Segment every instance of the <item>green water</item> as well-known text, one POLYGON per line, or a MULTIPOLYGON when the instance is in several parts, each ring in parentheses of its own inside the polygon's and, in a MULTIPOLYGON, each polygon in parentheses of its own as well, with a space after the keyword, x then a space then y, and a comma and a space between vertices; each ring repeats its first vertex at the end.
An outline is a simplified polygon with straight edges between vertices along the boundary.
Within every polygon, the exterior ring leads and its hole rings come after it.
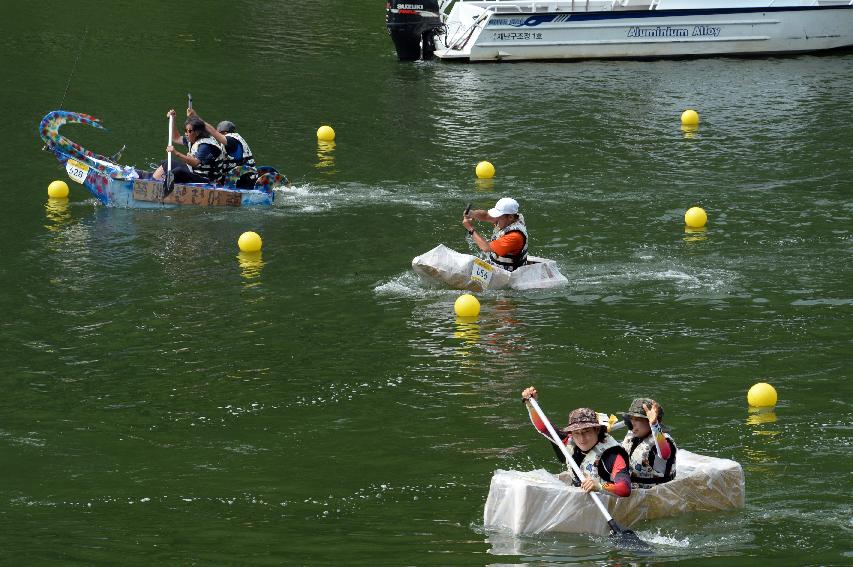
POLYGON ((851 249, 853 245, 853 55, 737 60, 469 65, 397 62, 384 28, 382 2, 290 2, 192 4, 114 2, 17 4, 8 10, 0 57, 4 118, 0 186, 6 197, 1 233, 0 562, 5 565, 543 565, 647 563, 837 565, 853 562, 851 482, 851 249), (700 514, 634 526, 656 553, 640 559, 600 538, 581 535, 512 536, 484 531, 481 514, 495 469, 558 469, 549 446, 531 428, 517 394, 530 383, 539 387, 541 404, 558 423, 577 405, 616 413, 641 394, 660 399, 681 448, 742 463, 746 479, 746 509, 722 514, 700 514), (141 167, 162 159, 168 107, 182 108, 189 90, 202 117, 235 121, 262 162, 276 165, 294 181, 271 210, 116 210, 104 208, 74 182, 68 205, 47 202, 46 185, 66 175, 39 142, 35 127, 45 113, 60 106, 102 118, 108 133, 73 126, 62 132, 106 155, 127 144, 123 162, 141 167), (466 202, 485 208, 505 194, 518 198, 529 224, 533 253, 555 259, 571 284, 553 291, 484 293, 478 323, 458 323, 451 308, 458 292, 424 286, 410 271, 411 258, 440 243, 467 252, 460 216, 466 202), (781 397, 774 413, 759 420, 747 411, 746 391, 759 380, 773 383, 781 397), (265 239, 260 262, 238 258, 236 238, 249 229, 265 239), (694 203, 709 211, 708 231, 685 234, 681 215, 694 203), (693 136, 679 130, 678 115, 688 106, 700 111, 703 124, 693 136), (493 184, 476 183, 473 166, 487 158, 498 168, 493 184), (335 148, 318 148, 314 132, 326 122, 338 131, 335 148))

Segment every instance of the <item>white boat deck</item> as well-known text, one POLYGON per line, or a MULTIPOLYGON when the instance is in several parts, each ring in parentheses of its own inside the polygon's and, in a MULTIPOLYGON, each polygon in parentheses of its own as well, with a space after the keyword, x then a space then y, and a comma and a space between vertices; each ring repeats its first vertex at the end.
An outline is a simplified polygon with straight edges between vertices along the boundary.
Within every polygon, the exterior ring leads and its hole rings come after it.
POLYGON ((455 3, 444 2, 442 17, 447 32, 437 35, 436 56, 445 59, 494 60, 675 57, 737 54, 786 53, 816 51, 853 45, 853 0, 459 0, 455 3))
POLYGON ((838 6, 853 5, 853 0, 458 0, 456 4, 463 4, 500 14, 516 13, 521 14, 610 11, 625 10, 686 10, 736 8, 765 8, 838 6))

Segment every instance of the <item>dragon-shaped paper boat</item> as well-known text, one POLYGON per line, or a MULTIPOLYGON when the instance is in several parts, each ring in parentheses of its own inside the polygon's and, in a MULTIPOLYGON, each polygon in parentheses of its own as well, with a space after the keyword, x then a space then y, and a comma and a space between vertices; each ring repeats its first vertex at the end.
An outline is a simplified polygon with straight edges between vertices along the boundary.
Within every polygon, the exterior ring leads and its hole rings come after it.
POLYGON ((153 173, 117 163, 118 155, 107 157, 88 150, 59 133, 61 126, 71 123, 83 124, 105 130, 100 120, 90 115, 62 110, 49 112, 41 121, 38 129, 46 148, 54 153, 72 180, 85 186, 93 196, 108 206, 131 208, 168 208, 184 205, 209 206, 270 206, 276 197, 273 188, 287 183, 287 179, 271 167, 263 166, 257 168, 259 175, 254 187, 250 189, 239 189, 234 185, 244 171, 240 170, 233 172, 221 185, 198 183, 175 183, 166 190, 165 182, 151 178, 153 173))

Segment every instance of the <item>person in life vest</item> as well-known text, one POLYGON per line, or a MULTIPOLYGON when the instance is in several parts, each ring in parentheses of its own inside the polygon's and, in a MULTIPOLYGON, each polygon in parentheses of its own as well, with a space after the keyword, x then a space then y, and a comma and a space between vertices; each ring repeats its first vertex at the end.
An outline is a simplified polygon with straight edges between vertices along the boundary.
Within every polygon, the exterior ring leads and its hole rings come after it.
POLYGON ((628 453, 632 486, 636 488, 649 488, 673 479, 676 474, 676 454, 677 448, 672 438, 667 432, 669 428, 662 424, 663 409, 655 400, 648 398, 638 398, 633 400, 628 410, 624 415, 625 423, 630 430, 622 442, 622 446, 628 453))
MULTIPOLYGON (((629 457, 624 448, 608 434, 606 426, 601 426, 597 413, 589 408, 577 408, 570 413, 567 427, 557 432, 576 464, 587 476, 583 479, 579 479, 573 474, 573 484, 580 487, 587 492, 598 491, 621 497, 628 497, 631 493, 631 481, 628 469, 629 457)), ((538 394, 535 388, 531 386, 522 391, 522 398, 527 408, 532 422, 538 431, 550 440, 560 462, 565 463, 565 458, 561 450, 553 444, 544 424, 535 411, 527 402, 530 398, 537 398, 538 394)))
MULTIPOLYGON (((246 141, 236 130, 236 126, 231 121, 220 121, 215 129, 211 124, 204 122, 206 132, 218 142, 225 150, 222 180, 224 181, 234 172, 239 175, 236 181, 236 187, 242 189, 249 189, 253 188, 258 177, 258 172, 253 152, 246 141)), ((187 109, 188 116, 198 116, 193 109, 187 109)))
MULTIPOLYGON (((225 148, 206 132, 204 121, 196 116, 189 116, 185 123, 185 132, 182 136, 178 131, 176 126, 173 126, 172 139, 173 143, 182 144, 190 148, 186 154, 176 151, 173 145, 167 146, 167 152, 172 153, 172 170, 175 182, 180 183, 214 183, 222 177, 225 163, 225 148)), ((153 175, 154 179, 161 180, 165 177, 166 162, 164 161, 153 175)), ((175 116, 175 110, 170 110, 166 116, 175 116)))
POLYGON ((489 262, 510 271, 527 264, 528 244, 528 234, 523 215, 519 214, 519 206, 517 201, 511 198, 505 197, 498 200, 494 207, 488 210, 477 210, 469 211, 463 215, 462 224, 478 247, 487 255, 489 262), (474 229, 473 220, 493 223, 494 227, 492 237, 488 241, 474 229))

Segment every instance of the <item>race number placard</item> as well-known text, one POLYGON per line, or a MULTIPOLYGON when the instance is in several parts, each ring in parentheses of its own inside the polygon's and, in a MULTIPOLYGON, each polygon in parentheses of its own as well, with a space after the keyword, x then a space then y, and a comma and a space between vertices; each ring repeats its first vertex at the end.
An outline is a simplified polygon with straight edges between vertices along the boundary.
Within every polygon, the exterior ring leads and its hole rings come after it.
POLYGON ((471 279, 472 282, 476 282, 480 284, 483 290, 487 289, 492 278, 494 270, 494 267, 488 263, 478 258, 475 258, 472 268, 471 279))
POLYGON ((83 184, 89 171, 89 166, 73 159, 68 159, 66 163, 66 171, 71 179, 78 183, 83 184))

